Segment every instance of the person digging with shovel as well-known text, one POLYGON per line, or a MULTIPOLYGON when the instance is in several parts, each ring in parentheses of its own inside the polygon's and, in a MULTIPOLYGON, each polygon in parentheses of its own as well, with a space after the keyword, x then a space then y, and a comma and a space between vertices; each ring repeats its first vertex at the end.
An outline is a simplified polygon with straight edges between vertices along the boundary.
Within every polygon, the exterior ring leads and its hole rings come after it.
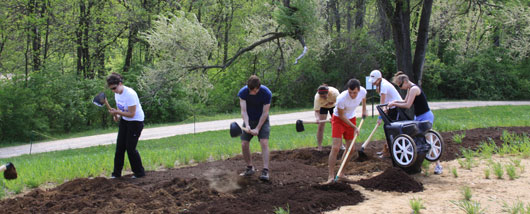
MULTIPOLYGON (((318 124, 317 135, 316 134, 318 146, 316 150, 321 151, 322 149, 322 145, 324 129, 326 124, 325 123, 321 123, 318 121, 326 120, 328 113, 332 116, 333 114, 334 108, 336 104, 336 100, 340 93, 337 89, 326 84, 322 84, 322 85, 318 87, 317 92, 314 98, 314 103, 315 119, 318 124)), ((344 151, 343 147, 340 148, 344 151)))
MULTIPOLYGON (((355 79, 350 79, 347 84, 348 89, 342 92, 337 98, 337 103, 333 113, 332 122, 332 135, 333 143, 328 162, 328 180, 323 184, 328 184, 334 181, 335 177, 335 167, 339 150, 342 143, 342 137, 346 142, 348 149, 354 138, 354 136, 360 134, 356 124, 355 110, 362 101, 362 114, 363 118, 367 116, 366 103, 366 96, 367 92, 365 88, 361 86, 359 80, 355 79)), ((341 180, 345 178, 343 170, 338 176, 341 180)), ((345 163, 349 162, 350 156, 345 158, 345 163)))
POLYGON ((240 136, 243 156, 247 166, 244 172, 239 175, 244 176, 252 176, 256 170, 253 165, 249 145, 253 136, 257 136, 261 146, 263 161, 263 169, 259 179, 265 181, 269 181, 269 152, 268 141, 270 133, 269 112, 272 96, 271 91, 266 86, 261 85, 259 77, 253 75, 247 80, 247 85, 240 89, 238 96, 240 100, 241 115, 244 122, 242 135, 240 136))
POLYGON ((120 178, 124 163, 124 153, 127 152, 128 157, 132 170, 134 174, 131 178, 139 178, 145 176, 145 172, 139 152, 136 149, 138 141, 144 126, 144 113, 137 94, 133 89, 123 85, 122 76, 116 73, 112 73, 107 79, 107 85, 115 94, 117 109, 111 108, 109 112, 117 123, 119 119, 119 129, 117 139, 114 163, 114 169, 110 178, 120 178))
MULTIPOLYGON (((372 84, 372 85, 376 86, 376 90, 380 96, 380 104, 387 104, 393 101, 403 101, 399 93, 392 83, 387 80, 383 78, 381 72, 378 70, 373 70, 370 74, 369 80, 372 84)), ((391 119, 395 120, 398 116, 398 112, 395 106, 387 110, 387 113, 391 119)), ((383 150, 377 153, 380 158, 389 157, 390 156, 387 144, 384 143, 383 150)), ((380 126, 382 120, 381 116, 379 116, 376 127, 380 126)))

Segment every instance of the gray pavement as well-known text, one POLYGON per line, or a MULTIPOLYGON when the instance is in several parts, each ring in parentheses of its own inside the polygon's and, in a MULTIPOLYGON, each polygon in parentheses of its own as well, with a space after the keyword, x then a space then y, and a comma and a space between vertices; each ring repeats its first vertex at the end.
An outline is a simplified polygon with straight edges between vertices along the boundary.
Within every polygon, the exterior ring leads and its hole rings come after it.
MULTIPOLYGON (((148 128, 144 129, 141 135, 140 140, 158 139, 178 135, 194 133, 194 128, 196 133, 202 132, 228 129, 231 122, 235 121, 241 124, 243 120, 240 118, 195 123, 195 129, 193 123, 189 124, 177 125, 154 128, 148 128)), ((117 132, 110 134, 105 134, 67 139, 36 143, 32 145, 31 152, 33 154, 53 151, 73 149, 112 144, 116 142, 117 132)), ((461 108, 483 106, 508 105, 530 105, 530 101, 460 101, 456 102, 428 102, 432 110, 440 109, 461 108)), ((315 121, 313 110, 295 113, 271 115, 270 120, 271 125, 277 125, 294 124, 297 119, 315 121)), ((8 158, 30 153, 30 144, 3 148, 0 148, 0 158, 8 158)), ((368 113, 371 114, 371 105, 367 105, 368 113)), ((361 108, 357 108, 357 113, 360 114, 361 108)), ((377 109, 373 112, 377 115, 377 109)), ((227 131, 227 137, 229 136, 227 131)))

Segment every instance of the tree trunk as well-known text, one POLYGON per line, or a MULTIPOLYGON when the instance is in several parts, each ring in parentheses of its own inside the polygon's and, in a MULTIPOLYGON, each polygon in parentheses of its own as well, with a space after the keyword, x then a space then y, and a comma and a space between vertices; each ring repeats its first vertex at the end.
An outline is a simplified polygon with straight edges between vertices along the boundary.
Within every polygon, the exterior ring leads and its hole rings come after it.
POLYGON ((356 4, 355 23, 355 27, 356 29, 360 29, 362 28, 364 23, 364 19, 366 8, 366 4, 365 0, 356 0, 356 4))
POLYGON ((131 23, 129 28, 129 32, 127 49, 125 61, 124 65, 123 70, 124 73, 128 72, 130 68, 132 59, 133 49, 136 42, 136 39, 138 31, 137 26, 136 27, 135 23, 131 23))
POLYGON ((412 68, 411 44, 410 41, 410 4, 409 0, 397 0, 395 8, 392 7, 392 3, 388 0, 380 0, 386 13, 388 17, 390 17, 392 29, 393 38, 395 46, 397 69, 404 72, 409 78, 412 82, 416 82, 414 76, 412 68))
POLYGON ((336 30, 340 35, 341 29, 340 15, 339 11, 338 0, 331 0, 331 6, 333 11, 335 24, 336 26, 336 30))
POLYGON ((346 8, 347 7, 346 17, 347 21, 346 23, 347 27, 347 32, 349 33, 351 32, 351 28, 353 24, 353 22, 351 12, 353 8, 352 9, 352 5, 351 1, 347 1, 346 4, 347 4, 346 8))
POLYGON ((33 70, 35 71, 39 71, 41 66, 40 54, 41 40, 38 23, 38 21, 37 21, 40 17, 38 9, 39 9, 39 1, 37 0, 30 0, 28 3, 29 8, 28 6, 29 13, 32 18, 31 30, 32 44, 32 52, 33 70))
POLYGON ((96 16, 95 23, 97 27, 96 26, 95 39, 96 44, 95 46, 97 47, 94 53, 94 59, 95 63, 93 67, 94 67, 94 71, 97 76, 100 77, 104 77, 105 75, 105 46, 103 42, 104 41, 103 34, 104 29, 103 26, 104 24, 102 20, 102 15, 101 13, 104 9, 104 2, 97 2, 95 14, 96 16))
POLYGON ((382 4, 381 1, 377 1, 378 18, 379 28, 378 32, 380 37, 381 41, 387 41, 391 39, 391 28, 389 24, 390 23, 389 19, 386 14, 382 4))
POLYGON ((428 37, 429 25, 432 8, 433 0, 423 0, 423 6, 420 19, 416 44, 416 48, 414 56, 413 67, 414 77, 416 80, 418 85, 421 86, 422 77, 426 51, 428 44, 428 37))

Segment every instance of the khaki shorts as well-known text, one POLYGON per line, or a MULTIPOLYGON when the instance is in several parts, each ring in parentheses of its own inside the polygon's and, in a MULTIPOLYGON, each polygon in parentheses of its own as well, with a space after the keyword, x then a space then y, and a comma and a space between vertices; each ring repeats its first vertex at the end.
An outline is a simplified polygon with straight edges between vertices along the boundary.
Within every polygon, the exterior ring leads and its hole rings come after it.
MULTIPOLYGON (((267 118, 260 130, 258 135, 258 139, 269 139, 270 131, 270 127, 269 118, 267 118)), ((243 131, 243 132, 240 138, 243 141, 250 141, 254 136, 250 134, 243 131)), ((252 129, 256 127, 258 125, 259 121, 249 121, 250 127, 252 129)), ((243 123, 243 127, 246 127, 246 124, 243 123)))

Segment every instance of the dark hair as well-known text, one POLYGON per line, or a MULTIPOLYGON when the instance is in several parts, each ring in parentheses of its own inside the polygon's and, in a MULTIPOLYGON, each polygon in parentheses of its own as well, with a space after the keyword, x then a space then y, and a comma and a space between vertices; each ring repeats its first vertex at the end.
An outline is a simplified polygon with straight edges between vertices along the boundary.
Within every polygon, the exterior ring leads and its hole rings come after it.
POLYGON ((259 77, 255 75, 251 75, 248 80, 247 83, 247 87, 248 85, 249 90, 253 90, 260 87, 261 85, 259 77))
POLYGON ((323 83, 325 84, 323 84, 320 86, 319 86, 317 90, 318 94, 328 94, 329 90, 329 86, 328 88, 327 84, 323 83))
POLYGON ((397 85, 399 86, 403 84, 402 83, 406 80, 409 80, 408 76, 403 72, 401 71, 399 71, 394 75, 393 80, 392 82, 397 85))
POLYGON ((123 82, 122 76, 117 73, 113 72, 110 76, 108 76, 106 81, 108 86, 113 85, 118 85, 118 84, 123 82))
POLYGON ((360 81, 354 78, 353 78, 349 80, 347 84, 347 88, 349 88, 351 90, 357 89, 360 90, 360 81))

